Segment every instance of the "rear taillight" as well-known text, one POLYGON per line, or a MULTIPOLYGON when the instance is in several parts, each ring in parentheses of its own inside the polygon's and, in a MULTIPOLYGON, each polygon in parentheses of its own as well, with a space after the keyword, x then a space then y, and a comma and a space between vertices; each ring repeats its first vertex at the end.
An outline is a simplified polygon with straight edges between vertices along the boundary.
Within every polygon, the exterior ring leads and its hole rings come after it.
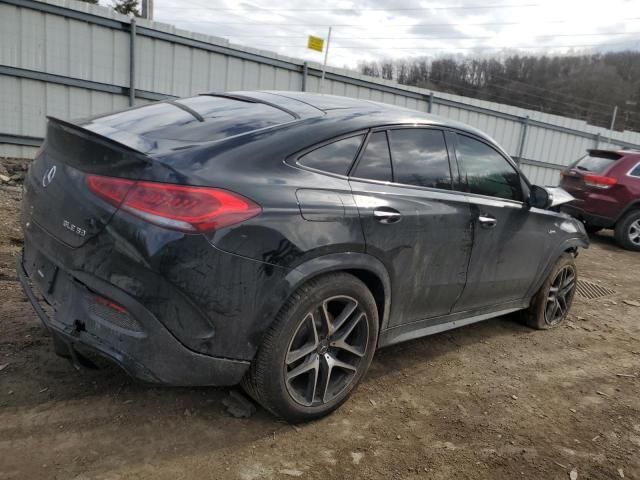
POLYGON ((177 185, 144 181, 137 181, 93 175, 87 175, 86 182, 90 191, 105 201, 130 213, 157 225, 189 233, 203 232, 236 224, 246 220, 260 213, 261 207, 241 195, 223 189, 177 185))
POLYGON ((598 175, 588 174, 584 176, 584 181, 586 185, 598 188, 605 189, 609 188, 617 183, 617 180, 614 178, 598 175))

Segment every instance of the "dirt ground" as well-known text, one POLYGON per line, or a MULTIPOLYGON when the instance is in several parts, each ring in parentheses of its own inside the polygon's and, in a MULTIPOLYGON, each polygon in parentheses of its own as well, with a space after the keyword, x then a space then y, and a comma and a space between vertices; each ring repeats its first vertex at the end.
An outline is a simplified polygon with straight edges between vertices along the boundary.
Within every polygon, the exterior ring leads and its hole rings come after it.
POLYGON ((615 289, 615 294, 591 301, 577 296, 568 325, 548 332, 531 331, 510 317, 503 317, 379 351, 363 384, 341 409, 324 420, 294 428, 278 421, 261 409, 249 419, 233 419, 222 404, 230 389, 198 388, 155 388, 136 383, 115 368, 78 372, 64 359, 56 356, 47 336, 15 280, 14 263, 22 242, 18 222, 20 187, 0 186, 0 479, 278 479, 282 478, 333 479, 357 478, 402 479, 422 478, 437 479, 567 479, 575 468, 579 479, 640 478, 640 308, 624 301, 640 301, 640 254, 619 250, 608 233, 594 236, 592 247, 578 257, 581 278, 615 289))

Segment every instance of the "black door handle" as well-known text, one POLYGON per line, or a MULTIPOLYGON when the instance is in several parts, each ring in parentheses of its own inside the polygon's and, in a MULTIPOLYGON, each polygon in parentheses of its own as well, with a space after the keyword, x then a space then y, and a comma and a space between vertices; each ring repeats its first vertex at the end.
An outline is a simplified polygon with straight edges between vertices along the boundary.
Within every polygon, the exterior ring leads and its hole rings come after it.
POLYGON ((389 224, 396 223, 400 221, 402 216, 400 212, 392 208, 388 207, 381 207, 374 209, 373 213, 377 221, 384 224, 389 224))

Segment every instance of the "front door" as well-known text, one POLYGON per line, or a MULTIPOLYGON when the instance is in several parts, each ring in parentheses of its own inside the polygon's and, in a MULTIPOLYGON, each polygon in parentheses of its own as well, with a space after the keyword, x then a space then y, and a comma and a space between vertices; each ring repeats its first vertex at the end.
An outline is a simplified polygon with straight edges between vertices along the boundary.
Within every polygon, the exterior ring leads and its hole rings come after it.
POLYGON ((468 269, 466 287, 452 311, 459 312, 523 300, 546 259, 545 255, 555 217, 527 207, 524 201, 523 184, 519 173, 506 157, 480 139, 460 134, 447 136, 455 146, 455 155, 459 169, 459 181, 456 188, 467 192, 473 217, 474 242, 468 269))
POLYGON ((363 227, 367 252, 381 260, 390 274, 392 288, 389 327, 437 316, 448 314, 463 290, 466 279, 466 271, 472 244, 471 215, 470 206, 466 194, 452 191, 450 163, 442 130, 422 128, 404 128, 376 131, 371 133, 350 178, 350 182, 363 227))

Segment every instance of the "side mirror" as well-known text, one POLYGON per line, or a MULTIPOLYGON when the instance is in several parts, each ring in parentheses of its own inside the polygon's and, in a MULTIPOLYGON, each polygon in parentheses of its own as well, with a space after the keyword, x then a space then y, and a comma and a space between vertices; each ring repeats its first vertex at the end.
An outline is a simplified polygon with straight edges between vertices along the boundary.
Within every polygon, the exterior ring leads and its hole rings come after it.
POLYGON ((530 190, 529 197, 527 201, 528 205, 531 207, 542 209, 548 209, 551 205, 551 199, 549 193, 545 188, 535 185, 533 185, 530 190))
POLYGON ((542 209, 546 209, 567 203, 573 201, 575 198, 563 189, 559 187, 541 187, 535 185, 531 187, 529 197, 527 201, 528 206, 542 209))

